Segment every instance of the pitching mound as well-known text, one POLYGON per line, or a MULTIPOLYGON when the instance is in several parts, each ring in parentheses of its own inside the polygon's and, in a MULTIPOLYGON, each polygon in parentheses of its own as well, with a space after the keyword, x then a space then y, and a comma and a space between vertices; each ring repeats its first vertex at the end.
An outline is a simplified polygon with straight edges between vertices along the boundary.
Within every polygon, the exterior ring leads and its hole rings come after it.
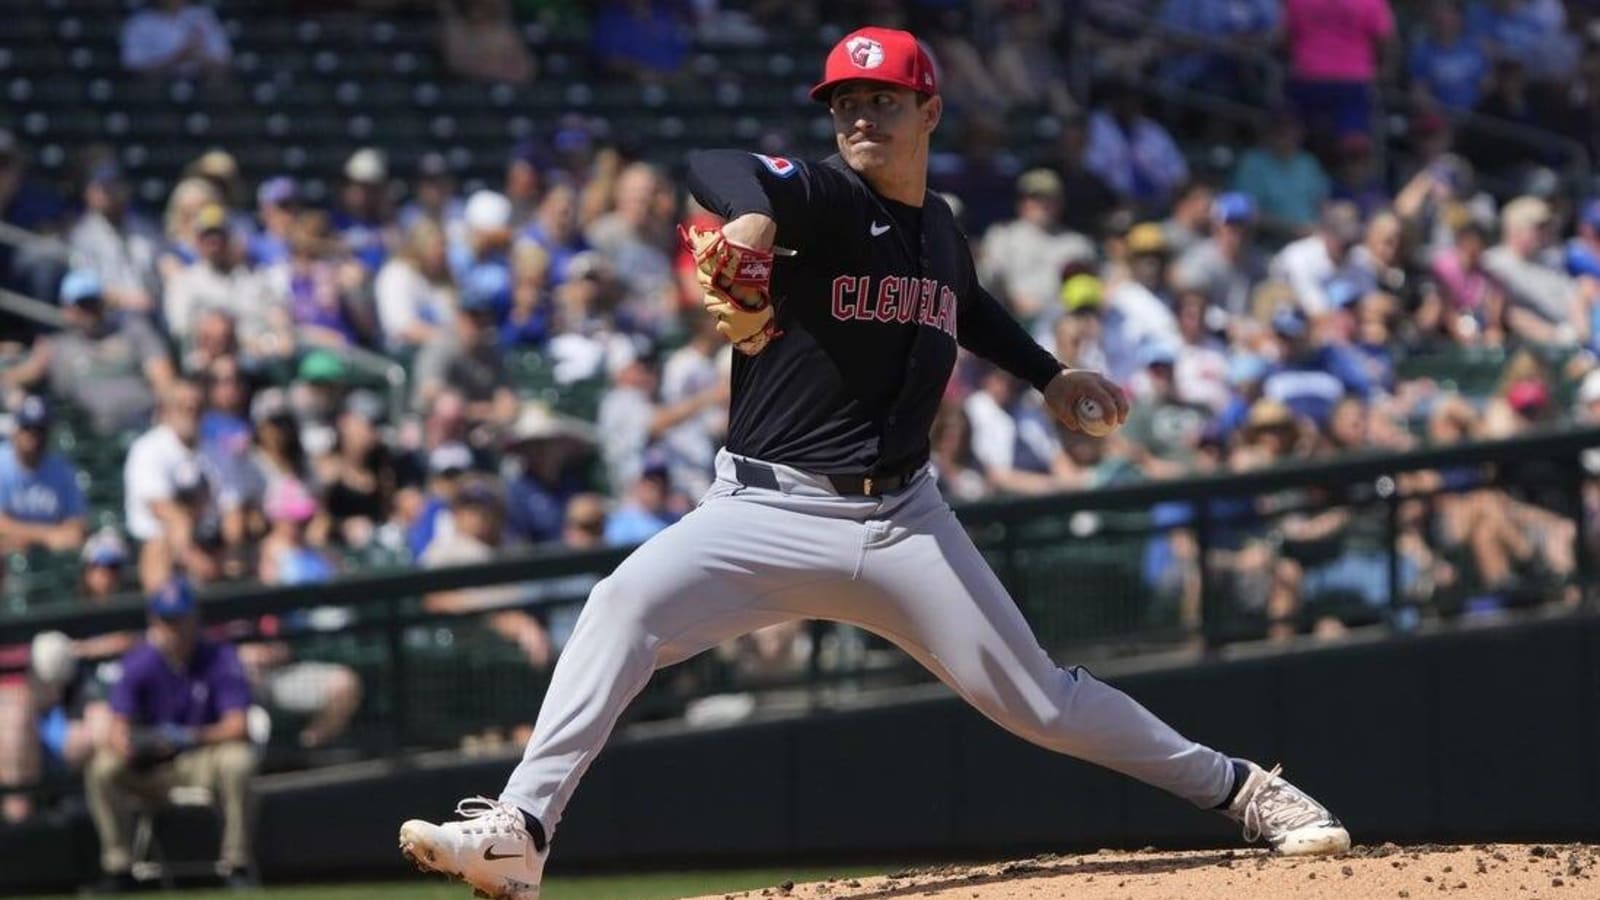
POLYGON ((1046 855, 1019 862, 981 866, 946 866, 909 870, 875 878, 841 879, 806 885, 783 884, 760 890, 718 895, 697 900, 726 900, 730 898, 802 898, 818 900, 841 898, 931 898, 993 900, 1016 898, 1088 900, 1233 900, 1247 898, 1295 900, 1376 900, 1382 898, 1509 900, 1600 897, 1600 849, 1593 845, 1483 845, 1402 847, 1389 844, 1371 847, 1359 846, 1343 856, 1290 860, 1259 851, 1138 852, 1104 851, 1087 855, 1046 855))

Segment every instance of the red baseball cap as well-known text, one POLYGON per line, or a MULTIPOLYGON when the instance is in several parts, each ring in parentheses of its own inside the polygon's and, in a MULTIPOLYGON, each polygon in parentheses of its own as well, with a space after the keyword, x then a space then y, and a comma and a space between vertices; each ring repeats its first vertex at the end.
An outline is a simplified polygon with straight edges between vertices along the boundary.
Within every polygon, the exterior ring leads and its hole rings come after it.
POLYGON ((934 69, 931 59, 912 34, 906 31, 876 27, 865 27, 848 34, 833 47, 826 60, 823 79, 810 92, 811 99, 827 102, 832 88, 847 80, 870 80, 907 88, 926 95, 937 93, 934 69))

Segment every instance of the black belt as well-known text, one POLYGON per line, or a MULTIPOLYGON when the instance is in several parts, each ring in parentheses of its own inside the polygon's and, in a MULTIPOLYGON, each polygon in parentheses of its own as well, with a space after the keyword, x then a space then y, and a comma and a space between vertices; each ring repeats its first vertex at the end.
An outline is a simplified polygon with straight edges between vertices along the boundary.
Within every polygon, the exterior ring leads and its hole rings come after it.
MULTIPOLYGON (((860 475, 838 474, 820 475, 828 480, 836 492, 842 495, 879 497, 900 490, 912 480, 923 465, 920 460, 893 470, 860 475)), ((734 457, 735 474, 738 481, 747 486, 777 490, 780 486, 775 470, 769 465, 755 461, 734 457)))

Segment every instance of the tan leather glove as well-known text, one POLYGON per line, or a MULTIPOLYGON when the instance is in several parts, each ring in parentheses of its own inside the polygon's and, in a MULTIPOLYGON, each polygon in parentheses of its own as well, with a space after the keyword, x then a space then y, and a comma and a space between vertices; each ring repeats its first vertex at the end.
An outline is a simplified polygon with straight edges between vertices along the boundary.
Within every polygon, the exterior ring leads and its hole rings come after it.
POLYGON ((758 354, 775 338, 782 334, 776 327, 770 296, 770 280, 773 262, 772 251, 760 250, 729 241, 720 229, 680 228, 680 237, 696 261, 697 277, 703 291, 703 307, 718 320, 717 330, 741 352, 750 356, 758 354))

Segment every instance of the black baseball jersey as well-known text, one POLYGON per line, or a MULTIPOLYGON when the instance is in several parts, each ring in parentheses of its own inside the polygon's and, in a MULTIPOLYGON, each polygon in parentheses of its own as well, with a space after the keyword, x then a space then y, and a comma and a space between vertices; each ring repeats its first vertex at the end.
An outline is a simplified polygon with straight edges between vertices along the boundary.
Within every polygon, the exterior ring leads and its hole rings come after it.
POLYGON ((776 323, 783 333, 754 358, 735 354, 730 425, 726 445, 731 452, 825 474, 866 474, 901 470, 928 458, 930 429, 961 346, 1040 389, 1062 368, 978 283, 970 250, 945 201, 930 191, 920 209, 879 196, 837 155, 817 163, 730 150, 708 150, 688 154, 689 188, 703 206, 728 220, 756 211, 777 222, 776 245, 796 253, 777 256, 771 281, 776 323))

